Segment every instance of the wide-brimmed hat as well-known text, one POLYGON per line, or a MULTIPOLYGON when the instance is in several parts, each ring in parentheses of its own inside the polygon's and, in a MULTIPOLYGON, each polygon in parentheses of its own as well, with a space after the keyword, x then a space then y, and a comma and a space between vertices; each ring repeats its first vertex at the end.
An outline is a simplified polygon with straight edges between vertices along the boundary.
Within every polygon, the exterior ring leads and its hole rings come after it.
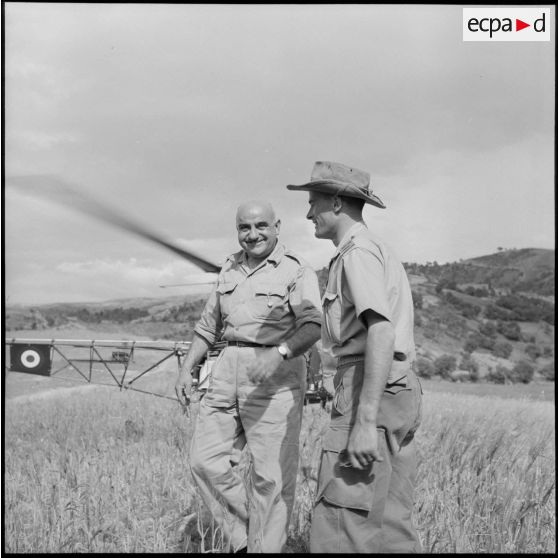
POLYGON ((300 185, 287 185, 288 190, 311 191, 316 191, 326 193, 359 198, 370 204, 380 208, 386 207, 379 197, 374 194, 370 187, 370 176, 367 172, 339 163, 323 161, 319 161, 314 164, 311 176, 310 182, 300 185))

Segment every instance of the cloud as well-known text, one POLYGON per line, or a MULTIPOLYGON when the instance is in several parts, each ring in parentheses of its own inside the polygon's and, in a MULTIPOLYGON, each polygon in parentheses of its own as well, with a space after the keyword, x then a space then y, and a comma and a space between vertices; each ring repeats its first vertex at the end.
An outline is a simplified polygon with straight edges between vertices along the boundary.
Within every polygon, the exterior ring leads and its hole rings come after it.
POLYGON ((43 131, 25 130, 11 134, 7 134, 7 140, 10 144, 10 148, 14 149, 18 143, 18 149, 27 149, 32 151, 41 150, 48 150, 60 146, 77 142, 78 140, 77 135, 69 132, 58 132, 50 133, 43 131))
MULTIPOLYGON (((6 52, 6 173, 55 174, 77 184, 95 198, 125 212, 153 230, 218 262, 238 248, 233 218, 238 203, 253 198, 270 200, 282 220, 281 240, 317 267, 325 266, 334 250, 332 243, 314 238, 312 225, 304 220, 308 204, 305 195, 288 192, 284 185, 308 180, 314 160, 338 161, 370 171, 374 189, 389 207, 385 212, 366 209, 367 222, 405 261, 448 261, 489 252, 499 245, 529 246, 553 238, 554 43, 463 43, 461 31, 462 6, 306 5, 45 4, 12 2, 5 5, 6 52)), ((143 290, 177 259, 156 246, 89 217, 22 196, 6 198, 6 265, 13 279, 9 288, 64 297, 63 281, 77 276, 86 295, 89 278, 84 262, 96 262, 105 275, 98 281, 91 265, 91 293, 114 292, 123 276, 143 290), (29 261, 39 265, 43 274, 29 274, 29 261), (64 262, 76 268, 55 269, 64 262)), ((169 281, 182 273, 169 271, 169 281)))

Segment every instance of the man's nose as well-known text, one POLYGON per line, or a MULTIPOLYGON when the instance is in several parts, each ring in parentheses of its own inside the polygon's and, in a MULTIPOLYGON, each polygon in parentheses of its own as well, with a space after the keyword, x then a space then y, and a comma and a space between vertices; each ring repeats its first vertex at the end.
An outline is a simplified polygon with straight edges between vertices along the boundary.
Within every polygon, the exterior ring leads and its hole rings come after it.
POLYGON ((254 225, 254 227, 251 227, 249 232, 248 234, 248 238, 251 239, 257 239, 259 234, 257 229, 254 225))
POLYGON ((313 218, 312 209, 313 208, 310 208, 307 213, 306 218, 310 220, 313 218))

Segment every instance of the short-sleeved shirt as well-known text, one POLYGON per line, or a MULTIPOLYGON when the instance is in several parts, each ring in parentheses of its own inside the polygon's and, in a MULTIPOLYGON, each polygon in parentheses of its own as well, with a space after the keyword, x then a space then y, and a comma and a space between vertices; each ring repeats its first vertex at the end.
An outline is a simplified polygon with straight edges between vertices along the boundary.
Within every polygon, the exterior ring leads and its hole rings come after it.
POLYGON ((392 323, 395 333, 395 347, 396 359, 404 359, 415 360, 415 351, 413 331, 414 321, 412 294, 406 273, 402 264, 392 250, 383 242, 375 237, 363 223, 356 223, 347 232, 339 244, 330 264, 327 284, 323 299, 324 323, 322 329, 322 341, 323 349, 335 357, 364 354, 366 344, 367 330, 361 318, 363 312, 369 308, 392 323))
POLYGON ((216 286, 211 293, 197 325, 193 330, 211 344, 218 340, 249 342, 264 345, 277 345, 289 337, 303 324, 309 322, 321 324, 321 307, 318 281, 315 271, 302 259, 278 242, 271 254, 254 269, 248 269, 245 251, 240 251, 228 257, 219 274, 216 286))

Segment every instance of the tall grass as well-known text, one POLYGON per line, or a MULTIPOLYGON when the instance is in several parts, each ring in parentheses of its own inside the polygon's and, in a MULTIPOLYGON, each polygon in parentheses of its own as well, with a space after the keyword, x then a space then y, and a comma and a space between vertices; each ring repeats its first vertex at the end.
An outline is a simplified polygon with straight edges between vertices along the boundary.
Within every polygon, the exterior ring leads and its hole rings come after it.
MULTIPOLYGON (((188 445, 193 424, 172 401, 105 387, 75 396, 28 401, 6 401, 5 419, 4 488, 5 516, 4 543, 6 552, 28 553, 103 552, 203 552, 224 547, 221 536, 194 490, 188 468, 188 445)), ((555 552, 554 408, 551 403, 429 393, 424 397, 424 419, 417 436, 420 462, 416 501, 416 521, 425 552, 555 552)), ((289 534, 289 552, 306 552, 320 450, 319 444, 329 417, 317 406, 305 407, 298 492, 289 534)))
POLYGON ((555 552, 555 469, 554 406, 550 403, 445 394, 436 394, 426 399, 428 404, 422 427, 417 436, 420 455, 419 483, 417 493, 417 518, 425 552, 458 552, 485 553, 508 552, 555 552))

